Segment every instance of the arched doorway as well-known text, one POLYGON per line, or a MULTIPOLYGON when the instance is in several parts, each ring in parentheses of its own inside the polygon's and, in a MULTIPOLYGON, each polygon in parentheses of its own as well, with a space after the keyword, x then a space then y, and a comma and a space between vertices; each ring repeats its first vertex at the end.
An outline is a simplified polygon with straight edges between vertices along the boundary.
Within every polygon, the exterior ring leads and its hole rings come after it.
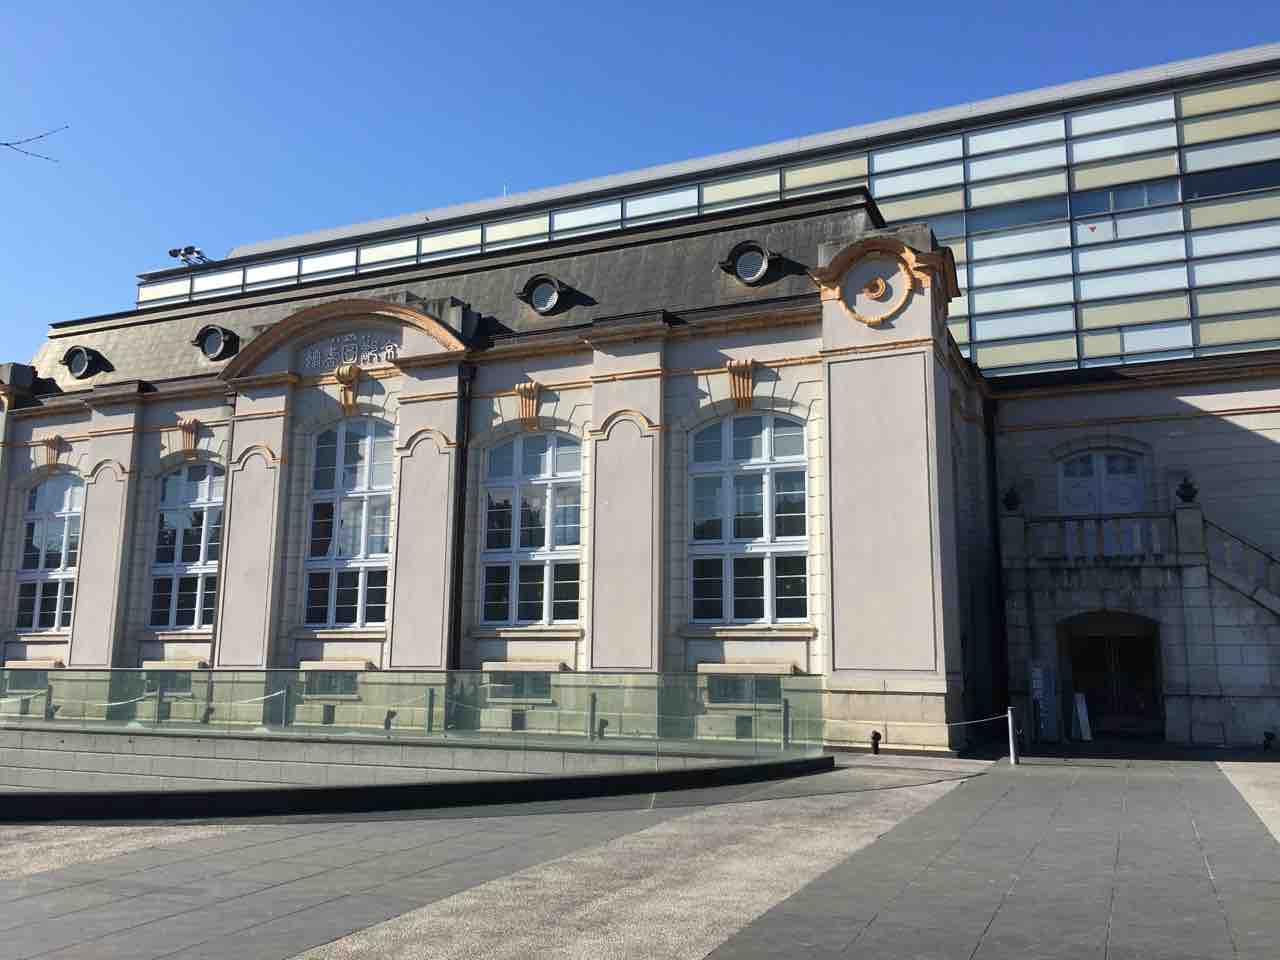
POLYGON ((1074 731, 1075 694, 1083 694, 1087 706, 1089 723, 1094 737, 1162 735, 1164 728, 1159 631, 1156 621, 1138 615, 1120 612, 1092 612, 1075 616, 1059 624, 1058 630, 1063 732, 1074 731))

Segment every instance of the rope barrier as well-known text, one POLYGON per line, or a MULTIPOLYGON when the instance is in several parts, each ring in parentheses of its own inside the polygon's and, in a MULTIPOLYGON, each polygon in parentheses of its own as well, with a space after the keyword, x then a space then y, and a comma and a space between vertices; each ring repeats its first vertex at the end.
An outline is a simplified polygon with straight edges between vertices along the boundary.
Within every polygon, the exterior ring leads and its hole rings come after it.
MULTIPOLYGON (((235 705, 241 705, 262 702, 287 693, 287 689, 282 689, 263 696, 240 701, 232 701, 227 704, 228 706, 235 705)), ((208 702, 216 706, 217 700, 209 700, 208 702)))
POLYGON ((995 721, 997 720, 1004 721, 1008 719, 1007 714, 1003 714, 995 715, 990 717, 973 720, 946 723, 945 726, 956 726, 995 721))

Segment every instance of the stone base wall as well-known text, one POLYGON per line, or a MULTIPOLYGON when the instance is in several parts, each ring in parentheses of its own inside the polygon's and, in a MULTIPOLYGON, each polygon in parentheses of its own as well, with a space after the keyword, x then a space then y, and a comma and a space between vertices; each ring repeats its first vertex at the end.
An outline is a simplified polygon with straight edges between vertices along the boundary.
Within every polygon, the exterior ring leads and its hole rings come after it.
POLYGON ((895 693, 829 689, 824 694, 825 742, 833 746, 870 747, 874 730, 881 734, 881 748, 900 750, 954 750, 963 748, 968 743, 966 727, 947 727, 948 719, 959 717, 958 694, 926 693, 895 693))
POLYGON ((1081 613, 1133 613, 1155 623, 1166 741, 1183 744, 1245 746, 1260 744, 1265 730, 1280 732, 1280 617, 1214 574, 1201 555, 1165 565, 1048 566, 1005 570, 1011 699, 1029 736, 1033 735, 1030 677, 1032 664, 1057 662, 1060 624, 1081 613))
POLYGON ((596 749, 507 747, 464 742, 427 744, 315 741, 284 737, 196 736, 47 729, 0 729, 0 790, 202 790, 260 788, 286 785, 336 786, 447 782, 534 776, 555 776, 681 769, 726 763, 724 758, 649 752, 610 752, 606 745, 596 749))

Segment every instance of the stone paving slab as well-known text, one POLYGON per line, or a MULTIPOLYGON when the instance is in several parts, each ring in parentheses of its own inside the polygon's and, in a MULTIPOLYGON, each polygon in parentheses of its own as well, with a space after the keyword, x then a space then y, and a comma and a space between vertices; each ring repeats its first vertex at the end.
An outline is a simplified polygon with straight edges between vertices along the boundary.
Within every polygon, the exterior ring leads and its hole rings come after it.
MULTIPOLYGON (((1053 958, 1251 958, 1275 960, 1280 941, 1280 846, 1250 806, 1213 762, 1032 762, 1013 768, 1003 765, 901 824, 729 938, 709 956, 718 960, 790 957, 962 958, 966 960, 1053 958)), ((1257 770, 1253 780, 1275 781, 1257 770)))

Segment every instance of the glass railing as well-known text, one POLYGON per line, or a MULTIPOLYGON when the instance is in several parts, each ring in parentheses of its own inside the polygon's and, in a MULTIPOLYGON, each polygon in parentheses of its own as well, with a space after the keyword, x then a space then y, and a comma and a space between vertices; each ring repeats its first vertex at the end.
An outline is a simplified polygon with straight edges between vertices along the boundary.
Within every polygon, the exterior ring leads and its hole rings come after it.
POLYGON ((823 743, 822 678, 803 676, 700 674, 607 674, 531 671, 470 671, 424 672, 332 670, 0 670, 0 727, 152 732, 180 735, 291 736, 469 744, 618 754, 743 759, 809 755, 820 752, 823 743))

